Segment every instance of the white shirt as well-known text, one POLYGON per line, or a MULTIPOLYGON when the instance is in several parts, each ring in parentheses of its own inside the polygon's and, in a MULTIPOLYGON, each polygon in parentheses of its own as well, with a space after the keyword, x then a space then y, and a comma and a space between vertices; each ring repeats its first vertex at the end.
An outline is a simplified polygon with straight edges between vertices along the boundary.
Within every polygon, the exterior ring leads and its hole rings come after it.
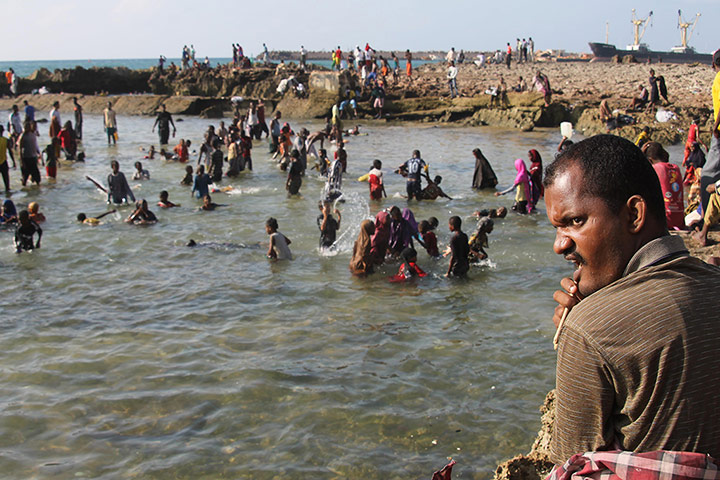
POLYGON ((448 69, 447 74, 447 78, 451 80, 456 78, 458 73, 458 70, 456 66, 450 66, 448 69))
POLYGON ((20 118, 20 113, 14 114, 11 112, 8 118, 13 130, 14 131, 9 133, 18 133, 18 134, 23 132, 23 127, 22 122, 20 118))
POLYGON ((59 115, 59 110, 53 108, 50 113, 50 121, 52 122, 54 118, 56 120, 58 125, 62 125, 61 122, 60 113, 59 115))
POLYGON ((274 240, 274 249, 276 253, 278 260, 293 260, 292 254, 287 243, 287 239, 281 232, 276 232, 270 235, 274 240))
POLYGON ((447 52, 446 58, 447 62, 450 62, 455 60, 455 56, 453 51, 451 50, 447 52))

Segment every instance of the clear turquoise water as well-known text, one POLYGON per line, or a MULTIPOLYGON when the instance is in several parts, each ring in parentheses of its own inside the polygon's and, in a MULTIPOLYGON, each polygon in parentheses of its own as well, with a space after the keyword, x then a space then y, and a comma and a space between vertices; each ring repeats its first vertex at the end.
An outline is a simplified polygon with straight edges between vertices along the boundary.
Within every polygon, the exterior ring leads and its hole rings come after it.
MULTIPOLYGON (((0 469, 6 478, 427 478, 451 456, 458 460, 454 478, 490 478, 497 462, 528 450, 539 427, 539 405, 554 382, 552 291, 571 268, 551 251, 553 232, 544 214, 500 220, 490 238, 491 261, 472 269, 468 280, 452 281, 441 277, 448 265, 420 253, 418 263, 432 275, 418 281, 391 285, 387 279, 398 267, 391 263, 367 279, 352 278, 347 268, 360 221, 382 207, 405 206, 403 178, 389 172, 418 147, 453 199, 411 205, 418 219, 440 218, 439 242, 448 243, 447 218, 458 213, 471 231, 470 213, 479 207, 511 206, 512 198, 471 191, 472 149, 479 146, 493 164, 503 187, 513 180, 512 160, 535 147, 549 160, 558 132, 519 133, 470 128, 364 124, 367 135, 349 140, 349 160, 339 253, 325 257, 317 251, 318 231, 315 220, 322 181, 311 176, 303 181, 302 198, 286 198, 283 176, 268 157, 265 141, 254 144, 255 171, 231 182, 242 194, 215 194, 214 201, 228 205, 214 212, 198 212, 187 187, 179 186, 183 165, 145 160, 152 180, 132 183, 137 196, 154 200, 163 188, 182 208, 156 212, 160 223, 145 228, 122 223, 128 207, 96 228, 76 224, 76 213, 98 214, 105 210, 104 197, 83 176, 106 177, 111 159, 118 159, 128 179, 141 148, 157 141, 150 118, 119 117, 120 144, 108 149, 98 116, 85 118, 86 164, 62 165, 56 182, 15 192, 11 197, 21 208, 35 199, 48 218, 40 251, 14 255, 9 231, 0 231, 0 265, 4 278, 0 348, 0 469), (264 220, 275 216, 297 259, 273 264, 265 258, 264 220), (353 180, 367 171, 373 158, 383 159, 389 199, 369 206, 367 185, 353 180), (250 248, 184 248, 189 240, 243 243, 250 248)), ((185 118, 177 132, 198 146, 208 120, 185 118)), ((12 171, 13 188, 19 188, 18 171, 12 171)), ((320 125, 290 120, 293 127, 320 125)))

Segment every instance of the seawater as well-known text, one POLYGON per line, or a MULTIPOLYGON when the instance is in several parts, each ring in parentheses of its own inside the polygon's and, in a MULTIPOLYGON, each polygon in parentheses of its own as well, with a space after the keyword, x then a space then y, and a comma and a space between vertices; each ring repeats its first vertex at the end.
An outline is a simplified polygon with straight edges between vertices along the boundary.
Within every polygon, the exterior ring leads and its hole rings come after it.
MULTIPOLYGON (((0 470, 8 478, 427 478, 451 456, 458 461, 454 478, 490 478, 497 462, 528 450, 539 427, 539 406, 554 382, 552 293, 571 267, 551 250, 554 235, 541 202, 539 214, 499 219, 490 238, 490 260, 472 268, 468 280, 446 280, 447 259, 433 260, 420 248, 418 263, 430 276, 402 284, 388 283, 399 265, 388 263, 367 279, 350 276, 348 265, 360 221, 391 205, 405 206, 403 178, 391 172, 417 148, 452 199, 409 204, 418 220, 439 217, 438 239, 445 246, 450 237, 446 222, 451 215, 462 216, 466 233, 473 231, 472 211, 483 207, 512 206, 512 194, 500 198, 470 189, 474 162, 472 148, 481 147, 505 187, 514 180, 513 160, 537 147, 547 164, 558 140, 556 131, 524 133, 477 128, 361 123, 366 135, 348 139, 348 162, 338 250, 329 256, 318 251, 317 203, 324 183, 311 170, 303 182, 300 198, 287 198, 283 175, 268 155, 266 140, 254 142, 254 170, 222 184, 235 186, 234 195, 214 194, 214 202, 226 205, 213 212, 199 212, 188 187, 179 186, 185 165, 143 159, 142 149, 158 141, 148 117, 119 117, 119 144, 108 148, 100 117, 87 115, 84 128, 86 163, 62 164, 56 181, 20 190, 18 170, 11 173, 18 208, 37 200, 47 217, 41 249, 18 255, 13 252, 11 231, 0 231, 0 265, 4 277, 0 343, 0 470), (129 179, 137 159, 151 172, 151 180, 130 182, 137 197, 148 199, 160 222, 151 226, 130 226, 121 221, 131 210, 127 206, 95 228, 76 223, 77 212, 96 215, 106 210, 105 197, 84 176, 105 179, 115 158, 129 179), (270 216, 277 218, 296 258, 290 262, 268 262, 264 221, 270 216), (383 160, 388 198, 379 203, 368 203, 368 184, 356 182, 376 158, 383 160), (163 188, 182 207, 165 211, 153 206, 163 188), (185 247, 190 237, 199 242, 235 243, 241 247, 185 247)), ((179 137, 190 138, 197 149, 209 120, 176 117, 179 137)), ((290 120, 293 128, 319 129, 317 121, 290 120)), ((47 144, 47 124, 43 124, 41 144, 47 144)))

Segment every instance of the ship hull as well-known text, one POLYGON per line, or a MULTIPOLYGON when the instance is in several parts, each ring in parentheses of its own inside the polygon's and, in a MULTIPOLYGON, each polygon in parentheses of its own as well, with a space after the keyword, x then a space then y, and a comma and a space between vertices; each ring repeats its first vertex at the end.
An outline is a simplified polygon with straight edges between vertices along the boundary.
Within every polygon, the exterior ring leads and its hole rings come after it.
POLYGON ((710 64, 712 61, 712 55, 699 53, 683 53, 654 51, 645 49, 637 50, 625 50, 617 49, 614 45, 590 42, 589 45, 595 58, 603 60, 608 60, 617 54, 620 58, 626 55, 633 55, 638 61, 647 61, 649 58, 652 62, 675 63, 705 63, 710 64))

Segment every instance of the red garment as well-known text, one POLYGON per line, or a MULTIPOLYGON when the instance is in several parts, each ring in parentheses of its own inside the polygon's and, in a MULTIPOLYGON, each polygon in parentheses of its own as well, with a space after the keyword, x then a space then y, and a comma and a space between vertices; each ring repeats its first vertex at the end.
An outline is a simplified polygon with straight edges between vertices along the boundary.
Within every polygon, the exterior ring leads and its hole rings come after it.
POLYGON ((691 124, 688 131, 688 134, 685 146, 684 153, 683 165, 685 166, 689 156, 692 151, 693 143, 698 142, 699 140, 699 127, 695 124, 691 124))
POLYGON ((174 147, 174 151, 175 153, 178 157, 178 161, 183 162, 187 162, 187 161, 189 157, 188 151, 186 145, 182 144, 179 144, 174 147))
POLYGON ((376 175, 370 174, 368 179, 370 187, 370 196, 371 200, 378 200, 382 199, 382 183, 380 182, 380 178, 376 175))
POLYGON ((49 178, 56 178, 57 168, 56 166, 46 166, 46 171, 48 179, 49 178))
POLYGON ((657 162, 653 167, 659 179, 664 199, 668 230, 685 229, 684 217, 683 177, 678 166, 667 162, 657 162))
POLYGON ((252 143, 252 139, 249 137, 240 137, 240 155, 244 158, 249 158, 251 155, 252 143))
POLYGON ((67 129, 61 129, 57 136, 61 141, 62 148, 66 150, 74 153, 76 149, 76 142, 75 137, 71 131, 67 129))
POLYGON ((421 277, 426 277, 427 275, 415 262, 411 262, 401 264, 399 269, 398 274, 390 277, 390 282, 400 282, 404 281, 409 278, 416 276, 421 277))
POLYGON ((450 460, 450 462, 443 467, 443 468, 439 470, 434 472, 431 480, 451 480, 452 468, 457 462, 454 460, 450 460))
POLYGON ((425 248, 429 255, 433 257, 439 257, 439 251, 437 243, 437 238, 433 231, 427 231, 422 237, 425 248))
POLYGON ((609 451, 605 452, 589 452, 574 455, 562 466, 554 469, 545 480, 571 480, 588 479, 619 480, 672 480, 715 479, 720 478, 717 461, 705 454, 690 452, 659 451, 640 453, 624 451, 609 451))

